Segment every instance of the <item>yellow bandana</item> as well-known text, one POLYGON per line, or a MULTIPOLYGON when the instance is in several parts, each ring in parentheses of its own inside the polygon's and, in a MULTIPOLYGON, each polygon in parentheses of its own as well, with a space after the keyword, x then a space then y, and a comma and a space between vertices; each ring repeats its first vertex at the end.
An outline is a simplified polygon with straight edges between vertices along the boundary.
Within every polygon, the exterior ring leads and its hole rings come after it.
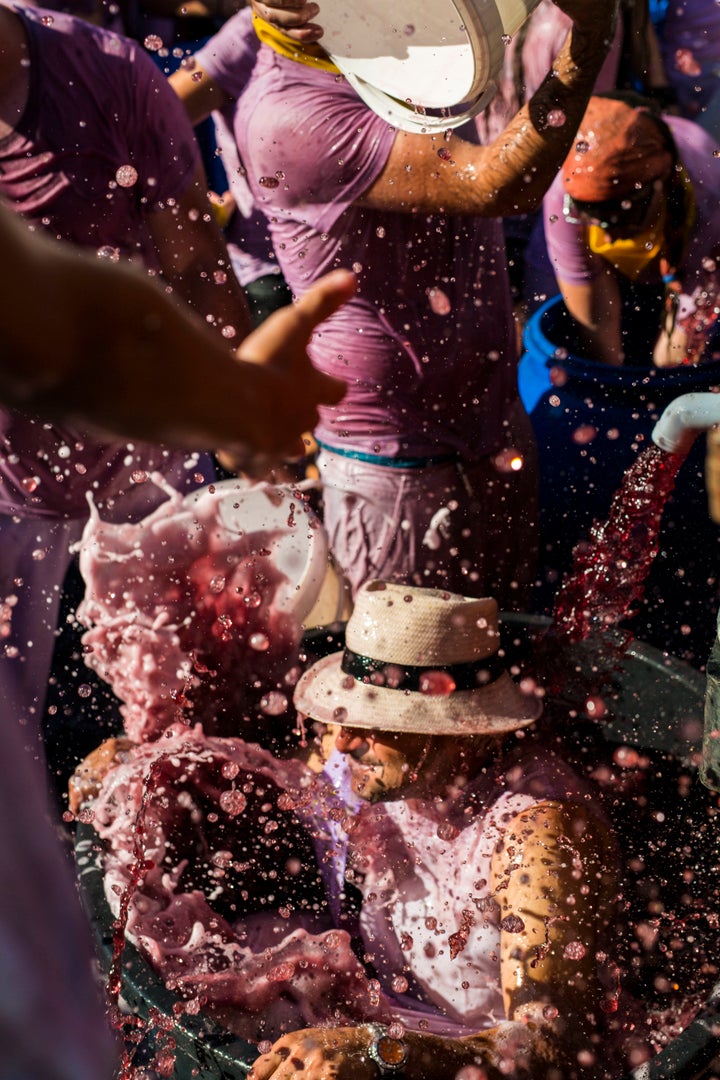
MULTIPOLYGON (((605 233, 597 226, 592 225, 588 227, 587 234, 588 243, 591 249, 609 262, 617 271, 633 281, 637 279, 645 267, 663 251, 667 218, 667 204, 664 202, 659 216, 654 226, 631 238, 609 242, 605 240, 605 233)), ((696 206, 693 185, 687 172, 683 166, 680 174, 685 190, 686 219, 682 228, 686 243, 695 222, 696 206)))
POLYGON ((620 273, 634 282, 652 260, 659 255, 663 245, 666 217, 666 207, 664 203, 660 215, 653 226, 630 238, 621 238, 611 241, 607 241, 605 231, 596 225, 588 226, 587 238, 590 249, 608 262, 620 273))
POLYGON ((339 70, 319 44, 313 43, 299 43, 280 30, 254 13, 253 18, 254 28, 260 40, 281 55, 300 63, 336 74, 341 74, 339 70))

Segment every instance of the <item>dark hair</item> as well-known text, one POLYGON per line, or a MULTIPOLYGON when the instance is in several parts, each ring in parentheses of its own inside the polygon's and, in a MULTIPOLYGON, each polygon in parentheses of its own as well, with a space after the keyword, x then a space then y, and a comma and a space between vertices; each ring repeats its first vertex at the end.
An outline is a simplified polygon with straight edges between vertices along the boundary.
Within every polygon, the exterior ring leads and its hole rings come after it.
POLYGON ((672 272, 676 272, 682 262, 684 253, 693 219, 693 209, 692 196, 683 178, 683 166, 672 132, 663 117, 660 106, 656 101, 632 90, 616 90, 598 93, 597 97, 620 101, 632 108, 640 108, 647 112, 662 134, 666 147, 672 158, 672 168, 665 187, 667 203, 667 214, 665 228, 665 241, 668 259, 672 272))

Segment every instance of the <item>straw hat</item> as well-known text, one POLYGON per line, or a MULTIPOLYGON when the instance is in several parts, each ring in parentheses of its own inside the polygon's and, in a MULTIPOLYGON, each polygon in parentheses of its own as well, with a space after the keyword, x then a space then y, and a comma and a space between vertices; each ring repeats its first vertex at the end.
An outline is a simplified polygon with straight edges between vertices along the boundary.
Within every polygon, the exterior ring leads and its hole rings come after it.
POLYGON ((365 584, 357 595, 355 607, 346 627, 346 649, 317 661, 299 680, 294 697, 296 709, 321 722, 379 730, 440 734, 501 733, 529 725, 540 715, 541 706, 537 696, 525 694, 512 682, 499 657, 498 605, 492 598, 473 599, 437 590, 398 585, 375 580, 365 584))

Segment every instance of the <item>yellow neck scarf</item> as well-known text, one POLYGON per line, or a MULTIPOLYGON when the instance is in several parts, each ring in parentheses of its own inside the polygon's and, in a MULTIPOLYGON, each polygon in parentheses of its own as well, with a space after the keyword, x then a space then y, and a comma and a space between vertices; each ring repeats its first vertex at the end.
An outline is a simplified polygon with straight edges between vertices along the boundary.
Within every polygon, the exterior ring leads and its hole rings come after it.
MULTIPOLYGON (((667 204, 664 200, 660 214, 655 224, 644 232, 629 239, 621 239, 610 242, 606 241, 604 232, 597 226, 589 226, 587 233, 588 243, 591 249, 605 259, 620 273, 632 280, 636 280, 647 265, 659 255, 665 254, 663 250, 666 238, 667 216, 667 204)), ((686 217, 682 230, 684 239, 683 246, 687 241, 695 222, 696 208, 693 186, 684 166, 681 170, 681 178, 685 191, 685 201, 686 217)))
POLYGON ((315 43, 299 43, 280 30, 255 14, 253 16, 254 29, 261 42, 273 49, 279 54, 299 63, 336 74, 340 74, 339 70, 321 46, 315 43))
POLYGON ((633 281, 637 280, 644 269, 660 254, 664 240, 666 217, 666 206, 664 202, 661 212, 655 223, 649 228, 630 238, 621 238, 608 242, 603 231, 598 225, 589 225, 587 237, 590 249, 611 264, 619 273, 633 281))

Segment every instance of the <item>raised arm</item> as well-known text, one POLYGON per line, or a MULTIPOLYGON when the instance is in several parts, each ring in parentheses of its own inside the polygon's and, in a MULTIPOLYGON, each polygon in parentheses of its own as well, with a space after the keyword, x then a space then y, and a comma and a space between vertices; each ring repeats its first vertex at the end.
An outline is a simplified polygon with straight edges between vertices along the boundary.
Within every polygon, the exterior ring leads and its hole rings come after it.
POLYGON ((234 358, 221 337, 169 296, 150 278, 129 265, 100 261, 74 248, 29 232, 26 226, 0 206, 0 320, 4 344, 0 361, 0 401, 50 419, 73 421, 110 436, 165 442, 190 449, 206 446, 224 446, 285 457, 300 450, 300 435, 315 425, 318 403, 336 404, 343 395, 344 384, 313 369, 305 349, 314 328, 353 294, 355 279, 350 272, 338 271, 321 280, 297 305, 283 309, 245 339, 234 358))
POLYGON ((578 803, 543 802, 518 815, 509 825, 493 859, 492 886, 501 907, 501 978, 507 1018, 541 1025, 540 1036, 530 1052, 548 1065, 567 1066, 577 1063, 579 1053, 587 1055, 587 1077, 593 1077, 591 1039, 599 1016, 613 1008, 612 993, 601 986, 597 972, 597 954, 603 933, 612 920, 617 889, 617 856, 608 833, 602 824, 578 803))
POLYGON ((365 206, 381 210, 462 213, 491 217, 510 215, 535 210, 569 150, 615 31, 616 0, 565 0, 560 6, 573 20, 573 26, 565 44, 540 88, 490 147, 478 147, 453 134, 449 137, 398 132, 384 170, 360 201, 365 206))
POLYGON ((191 124, 195 126, 205 119, 212 111, 222 108, 232 100, 211 77, 205 69, 195 61, 191 66, 186 67, 182 66, 169 76, 168 82, 184 105, 191 124))
POLYGON ((623 365, 624 355, 621 333, 621 321, 622 303, 619 285, 615 274, 609 269, 603 269, 593 280, 580 283, 571 283, 558 278, 558 285, 566 307, 577 323, 578 345, 580 354, 593 360, 613 366, 623 365))
POLYGON ((222 333, 229 347, 240 342, 249 332, 252 326, 245 296, 233 272, 224 239, 209 206, 204 174, 199 167, 192 181, 182 194, 163 209, 147 214, 147 221, 164 281, 205 320, 222 333))

